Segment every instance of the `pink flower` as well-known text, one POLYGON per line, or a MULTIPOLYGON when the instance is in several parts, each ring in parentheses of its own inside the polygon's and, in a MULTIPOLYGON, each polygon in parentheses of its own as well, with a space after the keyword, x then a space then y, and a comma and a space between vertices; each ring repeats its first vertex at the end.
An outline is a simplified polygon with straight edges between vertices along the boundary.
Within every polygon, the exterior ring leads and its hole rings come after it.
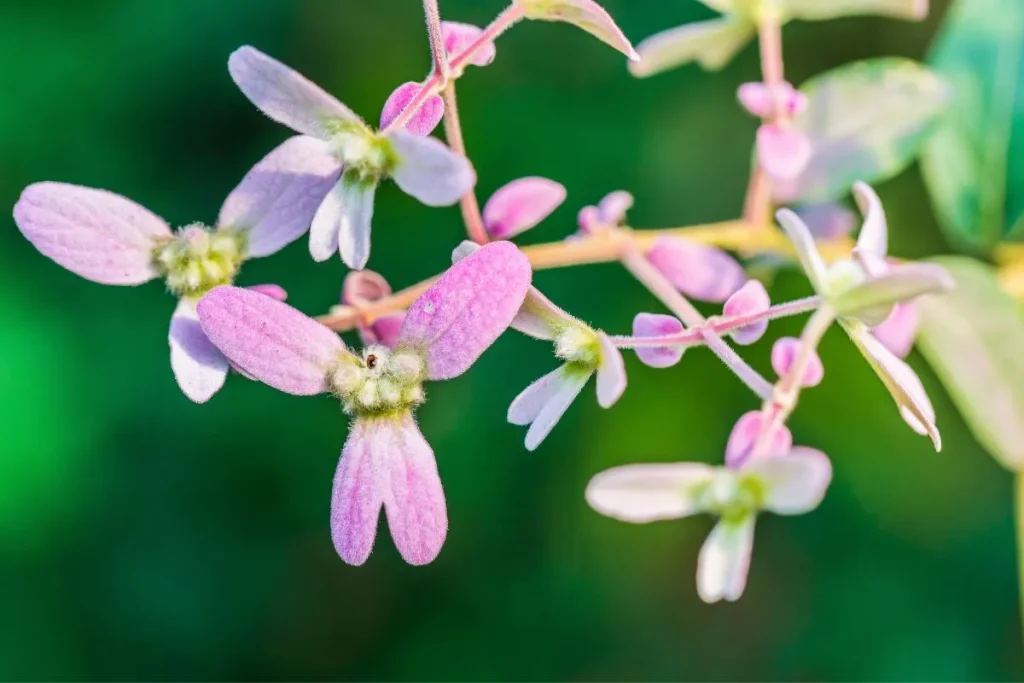
MULTIPOLYGON (((757 280, 750 280, 727 299, 723 307, 723 315, 727 317, 739 317, 763 313, 771 307, 771 302, 768 294, 763 284, 757 280)), ((768 320, 762 320, 736 329, 731 332, 733 340, 742 345, 749 345, 755 343, 766 333, 768 326, 768 320)))
MULTIPOLYGON (((425 100, 404 126, 405 130, 415 135, 424 136, 430 135, 443 118, 444 112, 444 103, 442 98, 435 94, 425 100)), ((412 101, 422 89, 423 84, 414 82, 407 82, 395 89, 386 101, 381 113, 380 122, 380 129, 386 129, 412 101)))
MULTIPOLYGON (((765 414, 760 411, 751 411, 741 416, 735 425, 731 433, 726 447, 725 460, 727 466, 734 468, 740 467, 750 459, 757 441, 764 426, 765 414)), ((766 452, 767 456, 784 455, 792 449, 792 434, 787 427, 781 424, 774 432, 766 452)))
MULTIPOLYGON (((772 366, 778 376, 782 377, 788 374, 800 352, 802 344, 800 339, 792 337, 784 337, 777 340, 773 346, 771 357, 772 366)), ((823 364, 817 351, 813 350, 810 355, 810 360, 800 384, 804 387, 815 387, 823 380, 824 372, 823 364)))
POLYGON ((621 227, 625 225, 627 211, 634 205, 634 196, 625 190, 618 190, 610 193, 603 198, 597 206, 586 206, 579 212, 578 219, 579 232, 577 236, 592 235, 596 233, 621 227))
MULTIPOLYGON (((362 271, 351 271, 346 277, 343 285, 341 301, 344 305, 357 306, 364 305, 391 295, 391 287, 381 275, 373 271, 364 270, 362 271)), ((367 324, 360 320, 357 327, 363 345, 380 344, 392 348, 396 345, 406 316, 406 312, 399 312, 384 315, 367 324)))
MULTIPOLYGON (((188 398, 199 403, 207 401, 224 384, 229 364, 199 330, 194 303, 210 288, 233 282, 245 260, 271 255, 304 234, 323 195, 337 181, 338 171, 321 141, 298 135, 284 142, 257 164, 225 200, 215 226, 209 227, 196 223, 173 231, 165 221, 129 199, 106 191, 55 182, 36 183, 25 189, 14 209, 14 219, 22 233, 43 254, 82 277, 102 284, 137 285, 161 276, 180 301, 172 317, 169 334, 171 365, 177 382, 188 398)), ((279 287, 262 285, 258 291, 282 299, 285 293, 279 287)))
POLYGON ((363 565, 372 550, 380 511, 383 506, 394 541, 404 560, 415 565, 430 563, 440 552, 448 530, 444 496, 433 453, 414 422, 413 410, 424 401, 423 381, 449 379, 464 373, 510 324, 530 287, 531 272, 528 260, 509 242, 493 242, 453 266, 410 307, 394 349, 372 344, 358 355, 347 349, 337 334, 288 305, 235 287, 218 287, 202 298, 197 309, 203 330, 222 353, 247 374, 279 390, 296 395, 335 394, 354 419, 335 477, 331 505, 331 526, 334 545, 345 563, 363 565))
POLYGON ((674 237, 659 237, 648 251, 646 257, 674 286, 689 297, 704 301, 723 302, 740 289, 747 280, 743 267, 726 252, 720 249, 674 237))
POLYGON ((881 323, 872 328, 871 333, 888 349, 899 358, 905 358, 912 349, 920 322, 920 315, 914 302, 896 304, 888 317, 881 323))
POLYGON ((541 177, 525 177, 513 181, 498 189, 487 202, 483 211, 483 222, 489 234, 498 239, 509 239, 538 225, 563 203, 566 197, 566 188, 559 183, 541 177))
MULTIPOLYGON (((295 130, 323 141, 333 157, 340 179, 321 201, 310 228, 310 253, 316 261, 324 261, 337 251, 349 268, 362 269, 369 259, 371 222, 376 188, 382 179, 390 177, 403 191, 429 206, 447 206, 456 203, 475 184, 476 178, 470 162, 436 139, 417 135, 403 129, 378 132, 373 130, 349 108, 292 69, 247 45, 235 51, 229 59, 229 73, 247 98, 270 118, 295 130)), ((424 125, 433 116, 421 113, 425 117, 424 125)))
POLYGON ((737 92, 738 100, 749 113, 761 119, 770 119, 779 116, 791 117, 799 114, 806 110, 808 102, 807 96, 794 88, 789 82, 783 82, 774 93, 767 84, 760 82, 749 82, 741 85, 737 92))
MULTIPOLYGON (((682 322, 673 316, 661 314, 640 313, 635 316, 633 323, 633 336, 638 338, 651 337, 661 337, 681 333, 684 329, 682 322)), ((674 366, 679 362, 685 349, 681 346, 666 346, 662 347, 636 347, 635 352, 639 360, 650 367, 663 368, 674 366)))
MULTIPOLYGON (((460 22, 444 21, 441 25, 446 51, 450 59, 469 49, 484 33, 483 29, 474 25, 460 22)), ((486 66, 492 63, 496 57, 496 47, 494 41, 487 41, 473 56, 470 63, 476 66, 486 66)), ((455 73, 454 77, 459 77, 462 73, 455 73)))

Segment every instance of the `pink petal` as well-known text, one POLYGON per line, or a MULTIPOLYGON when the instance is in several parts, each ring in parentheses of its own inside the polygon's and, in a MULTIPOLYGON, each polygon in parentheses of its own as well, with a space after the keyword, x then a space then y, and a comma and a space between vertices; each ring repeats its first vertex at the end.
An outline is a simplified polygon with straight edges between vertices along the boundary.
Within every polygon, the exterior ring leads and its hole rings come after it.
MULTIPOLYGON (((470 47, 483 33, 482 29, 471 24, 448 21, 443 21, 441 25, 446 51, 450 57, 455 57, 470 47)), ((479 66, 486 66, 493 62, 496 56, 496 46, 492 40, 477 51, 472 60, 472 64, 479 66)))
POLYGON ((557 424, 588 381, 593 372, 565 364, 543 376, 526 387, 510 404, 507 417, 510 423, 523 426, 530 425, 525 440, 526 449, 533 452, 557 424))
POLYGON ((41 253, 80 276, 99 283, 119 285, 136 285, 157 277, 158 273, 153 267, 153 251, 159 241, 171 237, 171 230, 164 221, 136 203, 113 193, 74 185, 44 181, 26 187, 14 208, 14 219, 22 233, 41 253))
POLYGON ((688 296, 704 301, 723 302, 743 285, 747 278, 742 266, 726 252, 715 247, 699 244, 674 237, 660 237, 647 253, 647 259, 666 276, 676 288, 688 296))
POLYGON ((916 306, 913 302, 897 303, 891 313, 881 324, 874 327, 871 331, 876 338, 895 355, 901 358, 906 358, 913 346, 920 321, 920 316, 916 306))
POLYGON ((796 212, 806 225, 815 239, 823 241, 836 240, 847 237, 851 234, 856 224, 857 219, 854 213, 843 205, 833 202, 799 206, 796 212))
POLYGON ((574 322, 577 320, 552 302, 535 287, 530 287, 521 308, 513 320, 511 325, 515 330, 532 337, 544 340, 553 340, 562 326, 566 323, 574 322))
POLYGON ((609 408, 617 402, 626 389, 627 380, 623 357, 619 350, 604 332, 597 332, 600 349, 600 359, 597 369, 597 395, 599 405, 603 408, 609 408))
MULTIPOLYGON (((771 358, 772 367, 780 377, 784 376, 789 372, 799 353, 802 343, 800 339, 792 337, 784 337, 777 340, 772 349, 771 358)), ((805 387, 812 387, 817 385, 822 381, 824 373, 823 364, 816 350, 812 354, 801 383, 805 387)))
POLYGON ((287 298, 287 292, 281 286, 274 284, 263 284, 246 287, 246 289, 259 293, 281 302, 285 301, 287 298))
POLYGON ((340 177, 340 164, 330 153, 327 143, 308 136, 294 136, 277 147, 253 167, 226 200, 220 211, 217 225, 247 231, 246 252, 248 257, 265 257, 278 251, 304 234, 309 228, 317 209, 340 177))
POLYGON ((297 395, 312 395, 328 391, 328 373, 346 349, 339 336, 334 332, 290 306, 259 293, 235 287, 216 287, 201 299, 198 305, 199 318, 203 331, 228 359, 248 375, 284 392, 297 395))
POLYGON ((766 173, 775 179, 786 181, 795 179, 805 170, 811 160, 812 146, 809 138, 799 131, 785 129, 773 124, 766 124, 759 127, 757 134, 757 149, 758 161, 766 173))
POLYGON ((374 344, 381 344, 393 349, 398 343, 406 315, 405 311, 386 315, 376 319, 369 328, 361 327, 360 331, 361 339, 365 345, 374 344))
POLYGON ((195 306, 195 302, 181 299, 172 317, 169 333, 170 356, 171 364, 177 383, 187 397, 197 403, 203 403, 210 399, 224 384, 228 370, 228 361, 207 337, 201 328, 195 306))
POLYGON ((483 213, 484 224, 491 235, 500 239, 508 239, 536 226, 554 211, 566 199, 566 189, 560 184, 554 181, 538 177, 527 177, 512 181, 495 192, 485 205, 483 213))
MULTIPOLYGON (((444 101, 439 95, 432 95, 423 102, 405 125, 405 129, 415 135, 425 136, 430 135, 443 118, 444 112, 444 101)), ((387 100, 381 113, 380 128, 385 129, 401 113, 414 98, 423 86, 419 83, 413 82, 408 82, 395 89, 387 100)))
POLYGON ((448 206, 454 204, 476 184, 476 174, 467 158, 455 152, 435 138, 417 136, 401 130, 387 133, 398 160, 392 177, 401 190, 428 206, 448 206))
MULTIPOLYGON (((635 337, 655 337, 678 333, 684 330, 683 324, 675 317, 667 315, 644 313, 639 313, 634 318, 632 330, 635 337)), ((656 368, 665 368, 677 364, 681 359, 684 349, 680 347, 670 347, 648 348, 635 348, 636 356, 648 366, 656 368)))
POLYGON ((528 259, 510 242, 492 242, 455 264, 409 308, 398 344, 418 347, 425 355, 428 379, 449 379, 465 372, 510 324, 524 301, 532 274, 528 259))
MULTIPOLYGON (((391 294, 392 289, 383 276, 369 269, 360 271, 350 271, 344 281, 341 300, 343 304, 351 305, 368 304, 391 294)), ((399 312, 378 317, 371 325, 359 324, 358 329, 363 345, 382 344, 393 348, 397 342, 406 312, 399 312)))
POLYGON ((585 206, 578 213, 577 221, 580 232, 584 234, 591 234, 601 227, 603 223, 600 210, 595 206, 585 206))
POLYGON ((347 107, 296 71, 250 46, 245 46, 235 51, 229 58, 228 66, 231 77, 249 100, 268 117, 300 133, 329 141, 337 129, 337 123, 342 122, 364 125, 359 117, 347 107))
POLYGON ((381 509, 383 502, 387 473, 384 461, 390 435, 387 424, 381 421, 360 419, 354 423, 344 446, 335 476, 332 489, 330 526, 333 543, 338 554, 347 564, 359 566, 365 563, 373 548, 381 509))
POLYGON ((605 225, 618 226, 624 223, 628 211, 634 204, 634 198, 632 194, 623 190, 619 190, 610 193, 603 198, 599 203, 597 208, 601 219, 605 225))
POLYGON ((747 111, 758 118, 766 119, 772 116, 774 108, 771 92, 768 86, 761 82, 748 82, 739 86, 737 93, 738 100, 747 111))
MULTIPOLYGON (((726 465, 732 468, 743 466, 749 459, 765 422, 766 416, 760 411, 751 411, 741 416, 735 425, 728 440, 725 455, 726 465)), ((766 452, 767 456, 782 456, 789 452, 792 446, 792 435, 789 429, 782 425, 776 429, 766 452)))
MULTIPOLYGON (((770 308, 771 304, 769 296, 762 283, 757 280, 750 280, 725 301, 722 314, 727 317, 743 317, 762 313, 770 308)), ((730 334, 737 343, 743 345, 753 344, 764 335, 768 327, 768 320, 763 320, 734 329, 730 334)))
POLYGON ((639 57, 628 40, 611 17, 602 7, 592 0, 519 0, 519 4, 525 11, 525 16, 529 19, 566 22, 576 26, 623 53, 630 59, 636 61, 639 57))

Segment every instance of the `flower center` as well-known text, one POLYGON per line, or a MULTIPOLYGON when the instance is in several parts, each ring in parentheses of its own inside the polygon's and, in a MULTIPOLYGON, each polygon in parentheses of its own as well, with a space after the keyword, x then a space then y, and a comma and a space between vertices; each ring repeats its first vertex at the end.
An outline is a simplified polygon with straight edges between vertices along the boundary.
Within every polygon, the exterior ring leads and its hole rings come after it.
POLYGON ((596 333, 585 326, 570 324, 557 334, 554 340, 556 356, 570 363, 585 365, 589 367, 596 367, 600 359, 600 344, 596 333))
POLYGON ((244 259, 245 238, 243 233, 229 229, 213 229, 196 222, 179 229, 173 237, 156 248, 154 252, 154 259, 158 268, 165 275, 168 288, 178 296, 197 297, 219 285, 230 284, 237 274, 244 259))
POLYGON ((330 375, 331 388, 342 402, 346 411, 359 416, 381 415, 405 410, 424 402, 424 393, 422 388, 423 374, 423 363, 420 356, 408 350, 392 350, 384 346, 374 345, 365 349, 362 356, 347 355, 340 359, 330 375))
POLYGON ((842 259, 832 264, 826 272, 824 280, 824 295, 829 298, 834 298, 865 282, 869 277, 863 266, 851 259, 842 259))
POLYGON ((716 471, 713 479, 699 488, 693 495, 703 509, 715 514, 726 521, 738 521, 759 509, 764 497, 764 484, 759 478, 733 470, 721 469, 716 471))
POLYGON ((342 163, 346 177, 353 182, 377 182, 382 177, 391 173, 397 162, 396 156, 391 142, 385 137, 378 134, 363 125, 351 123, 346 123, 339 126, 330 141, 332 153, 342 163))

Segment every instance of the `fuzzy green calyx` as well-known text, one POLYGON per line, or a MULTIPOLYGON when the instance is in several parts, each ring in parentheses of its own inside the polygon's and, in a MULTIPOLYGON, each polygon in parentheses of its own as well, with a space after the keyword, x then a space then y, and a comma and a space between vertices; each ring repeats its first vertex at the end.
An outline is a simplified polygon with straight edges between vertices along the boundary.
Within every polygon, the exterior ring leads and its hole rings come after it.
POLYGON ((380 345, 372 345, 364 349, 361 356, 347 354, 339 360, 330 375, 330 382, 333 393, 342 401, 345 410, 350 414, 362 417, 387 415, 406 411, 422 403, 425 397, 422 385, 424 378, 424 364, 421 356, 407 349, 393 349, 380 345))
POLYGON ((556 356, 568 363, 584 366, 591 369, 596 368, 600 362, 601 351, 599 339, 596 332, 583 324, 569 324, 559 331, 554 338, 556 356))
POLYGON ((738 522, 761 509, 765 496, 765 484, 760 478, 750 474, 728 469, 721 469, 716 471, 712 480, 701 485, 691 493, 701 509, 716 514, 725 522, 738 522))
POLYGON ((391 174, 399 162, 391 140, 361 124, 344 122, 339 123, 330 141, 332 153, 342 163, 346 178, 353 182, 366 183, 376 183, 382 178, 391 174))
POLYGON ((156 248, 154 252, 154 262, 159 271, 165 276, 168 288, 179 297, 198 297, 215 287, 232 283, 244 261, 245 245, 245 233, 229 228, 210 228, 198 222, 179 229, 173 237, 156 248))

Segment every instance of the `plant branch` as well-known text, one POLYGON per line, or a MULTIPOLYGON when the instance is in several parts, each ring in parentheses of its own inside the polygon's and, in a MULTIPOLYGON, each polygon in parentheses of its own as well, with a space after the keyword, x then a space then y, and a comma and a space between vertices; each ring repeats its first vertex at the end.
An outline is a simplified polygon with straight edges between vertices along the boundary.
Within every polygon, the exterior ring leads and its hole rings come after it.
POLYGON ((438 0, 423 0, 425 16, 433 63, 433 75, 437 76, 442 84, 447 83, 450 72, 448 57, 442 30, 438 4, 438 0))

